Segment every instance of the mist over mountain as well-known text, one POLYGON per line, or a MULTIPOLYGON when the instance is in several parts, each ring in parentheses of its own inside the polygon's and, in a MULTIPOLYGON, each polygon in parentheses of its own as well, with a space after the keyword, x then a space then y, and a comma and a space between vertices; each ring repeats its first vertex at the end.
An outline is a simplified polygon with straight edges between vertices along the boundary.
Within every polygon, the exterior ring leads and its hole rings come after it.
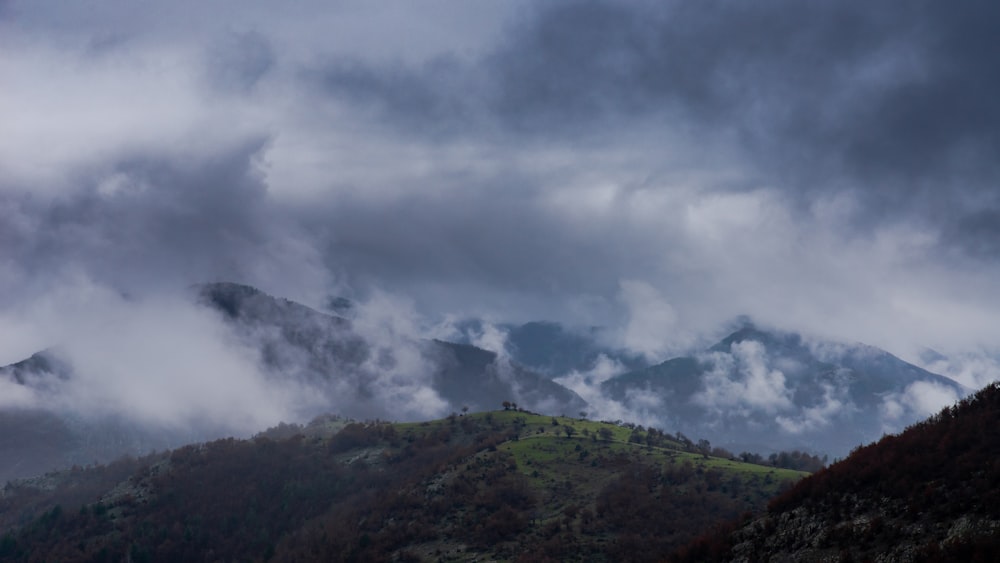
POLYGON ((623 369, 637 369, 649 366, 649 360, 641 354, 622 348, 615 348, 607 344, 607 331, 596 327, 575 330, 553 321, 534 321, 522 324, 495 324, 473 319, 457 323, 454 328, 456 341, 471 344, 477 343, 492 348, 499 347, 517 363, 553 378, 565 375, 574 371, 578 372, 591 370, 599 362, 611 362, 623 369))
MULTIPOLYGON (((321 312, 290 300, 273 297, 247 285, 213 282, 192 287, 186 301, 175 302, 174 307, 189 307, 213 329, 200 337, 213 339, 213 343, 172 340, 142 351, 122 350, 116 327, 104 327, 111 334, 95 335, 85 343, 66 343, 0 369, 0 384, 6 392, 1 412, 0 479, 26 476, 57 467, 106 461, 125 454, 135 455, 228 435, 247 435, 279 422, 304 422, 326 412, 361 419, 420 420, 462 410, 487 411, 508 400, 529 409, 553 414, 581 412, 587 404, 573 392, 495 352, 422 337, 415 327, 399 322, 398 310, 383 310, 383 302, 366 303, 351 320, 321 312), (191 358, 178 367, 190 371, 182 376, 171 369, 151 370, 149 362, 177 362, 176 358, 191 358), (246 373, 218 371, 222 361, 245 366, 246 373), (155 407, 155 412, 139 411, 140 403, 155 407), (93 354, 103 360, 94 365, 93 354)), ((130 334, 145 343, 158 334, 130 334)), ((176 324, 170 330, 192 330, 190 325, 176 324)), ((158 326, 170 320, 156 317, 158 326)))
POLYGON ((408 387, 421 379, 404 380, 400 389, 390 389, 379 369, 397 369, 395 355, 415 344, 401 339, 382 344, 374 333, 362 338, 345 318, 331 316, 233 284, 204 285, 200 294, 229 316, 249 347, 262 350, 264 362, 285 376, 313 382, 333 378, 341 392, 345 381, 360 391, 347 401, 333 395, 325 401, 351 416, 397 416, 408 407, 400 407, 399 395, 440 397, 453 411, 464 405, 476 410, 490 409, 496 397, 504 397, 542 413, 587 412, 590 416, 636 422, 708 440, 733 450, 767 452, 796 448, 841 457, 852 449, 899 430, 964 397, 971 390, 953 380, 910 364, 876 347, 806 338, 796 333, 759 329, 749 322, 714 345, 692 354, 649 366, 643 356, 602 344, 600 330, 574 331, 548 321, 506 326, 476 321, 461 322, 453 331, 461 341, 480 345, 453 344, 440 339, 421 341, 416 350, 423 366, 433 366, 423 387, 408 387), (372 364, 372 346, 382 346, 380 365, 372 364), (280 333, 261 332, 260 326, 280 327, 280 333), (316 322, 330 325, 316 332, 316 322))
POLYGON ((410 420, 454 412, 462 409, 487 410, 495 407, 498 399, 517 402, 526 408, 547 412, 576 412, 585 405, 575 394, 512 362, 507 357, 471 346, 420 338, 418 333, 407 333, 371 320, 369 312, 363 312, 353 320, 325 314, 288 300, 271 297, 249 286, 227 283, 201 285, 198 289, 200 298, 222 312, 231 327, 247 345, 261 351, 261 358, 268 371, 281 380, 310 386, 325 394, 327 409, 350 417, 410 420))
POLYGON ((662 426, 711 440, 726 447, 759 450, 801 448, 841 457, 855 447, 877 439, 884 433, 897 431, 962 398, 969 390, 955 381, 919 368, 873 346, 807 340, 797 334, 761 330, 751 325, 738 330, 715 345, 695 355, 675 358, 651 367, 615 376, 601 383, 601 391, 635 417, 658 420, 662 426))
POLYGON ((109 461, 124 455, 138 455, 224 434, 229 430, 203 421, 196 426, 157 425, 126 415, 114 404, 95 410, 73 408, 73 387, 77 385, 73 368, 57 350, 51 349, 33 355, 26 360, 0 368, 0 385, 7 400, 0 410, 0 480, 36 475, 54 469, 109 461))
POLYGON ((649 425, 734 450, 806 449, 835 457, 905 426, 1000 378, 1000 104, 1000 6, 986 2, 949 3, 915 0, 904 9, 887 3, 778 0, 715 3, 666 0, 509 2, 302 0, 281 8, 260 0, 197 2, 0 0, 0 367, 0 478, 224 436, 248 436, 281 422, 307 422, 318 413, 415 421, 510 403, 540 412, 649 425))
POLYGON ((279 422, 305 422, 325 412, 359 419, 422 420, 464 410, 487 411, 506 401, 543 414, 585 413, 592 418, 638 423, 708 441, 734 451, 771 452, 793 448, 834 456, 898 430, 963 397, 969 389, 948 378, 921 369, 874 347, 807 339, 795 333, 761 330, 749 324, 702 351, 646 367, 645 357, 603 344, 601 330, 575 331, 549 321, 503 326, 474 320, 445 327, 425 326, 389 297, 350 305, 350 318, 326 313, 243 284, 222 282, 194 285, 169 310, 130 300, 121 303, 124 323, 91 330, 81 342, 66 342, 0 369, 0 384, 4 387, 2 477, 26 476, 56 467, 102 461, 229 435, 245 436, 279 422))
POLYGON ((928 346, 961 363, 954 372, 983 384, 1000 373, 994 360, 970 369, 976 359, 997 357, 1000 320, 994 293, 1000 243, 996 149, 995 8, 984 3, 955 6, 923 1, 905 12, 861 2, 801 6, 787 0, 768 0, 743 8, 670 2, 501 3, 487 7, 447 1, 419 8, 396 0, 390 9, 309 1, 279 12, 265 2, 175 2, 151 12, 124 0, 110 0, 97 7, 11 0, 0 11, 3 140, 0 144, 0 317, 2 365, 19 361, 62 338, 56 309, 84 316, 90 290, 143 297, 210 280, 238 280, 316 307, 332 294, 362 303, 379 291, 412 301, 426 317, 479 318, 516 326, 548 319, 569 327, 606 326, 611 346, 647 356, 653 364, 682 354, 739 313, 765 324, 835 340, 867 342, 912 362, 928 346))
POLYGON ((789 559, 995 560, 996 494, 995 408, 961 401, 1000 380, 1000 72, 1000 3, 914 0, 903 5, 855 0, 712 2, 670 0, 410 1, 115 0, 0 0, 0 480, 29 478, 0 489, 1 559, 91 560, 342 560, 585 559, 598 552, 609 561, 655 560, 719 520, 760 504, 780 486, 771 453, 798 469, 862 452, 787 499, 741 538, 735 559, 754 561, 754 550, 789 559), (186 445, 178 451, 91 469, 71 468, 186 445))

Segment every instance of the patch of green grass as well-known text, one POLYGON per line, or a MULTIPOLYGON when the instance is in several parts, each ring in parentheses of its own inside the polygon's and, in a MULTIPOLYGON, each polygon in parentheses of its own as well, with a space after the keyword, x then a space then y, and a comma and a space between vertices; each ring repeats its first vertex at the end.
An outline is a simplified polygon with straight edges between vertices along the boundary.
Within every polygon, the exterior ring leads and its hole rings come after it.
POLYGON ((554 513, 570 502, 591 504, 599 490, 618 475, 622 465, 635 462, 661 467, 690 465, 693 472, 717 471, 725 482, 739 481, 744 486, 763 494, 775 494, 784 484, 804 478, 808 473, 747 463, 736 460, 714 457, 687 450, 683 444, 664 435, 658 435, 655 447, 646 443, 647 432, 610 423, 560 416, 556 417, 512 410, 474 413, 425 422, 395 424, 400 435, 414 437, 449 429, 460 439, 462 432, 516 432, 516 437, 497 445, 498 450, 509 453, 515 461, 519 470, 542 496, 551 500, 548 511, 554 513), (572 428, 570 435, 566 435, 566 427, 572 428))

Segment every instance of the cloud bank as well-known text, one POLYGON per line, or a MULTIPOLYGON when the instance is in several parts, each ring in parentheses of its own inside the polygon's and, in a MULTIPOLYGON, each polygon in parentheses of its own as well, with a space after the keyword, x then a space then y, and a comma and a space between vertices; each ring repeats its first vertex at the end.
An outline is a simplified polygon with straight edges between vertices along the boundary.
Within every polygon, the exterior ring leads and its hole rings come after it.
MULTIPOLYGON (((1000 9, 986 4, 911 3, 906 10, 867 3, 765 1, 749 5, 666 2, 430 3, 425 5, 303 2, 277 12, 266 2, 177 2, 153 7, 116 0, 86 7, 58 2, 7 2, 0 11, 0 122, 0 362, 13 362, 61 340, 54 318, 76 327, 75 315, 123 321, 89 308, 79 286, 152 304, 193 283, 231 278, 317 306, 333 294, 368 301, 380 291, 411 301, 421 324, 470 316, 517 322, 545 317, 578 326, 609 326, 622 344, 657 360, 712 338, 736 315, 839 340, 869 342, 913 361, 926 346, 964 361, 963 381, 979 384, 996 376, 976 363, 997 355, 1000 312, 995 297, 1000 239, 997 43, 994 32, 1000 9)), ((220 363, 220 375, 244 371, 239 363, 220 363)), ((201 328, 210 329, 179 313, 168 320, 201 328)), ((772 371, 740 384, 775 382, 772 371)), ((247 401, 261 392, 250 377, 247 401)), ((226 354, 205 344, 199 355, 226 354)), ((95 352, 94 370, 110 370, 95 352)))
POLYGON ((42 306, 24 312, 24 329, 39 331, 53 345, 44 352, 48 362, 57 364, 54 372, 36 370, 22 386, 4 379, 4 406, 45 409, 82 418, 119 417, 139 425, 201 435, 221 432, 245 435, 283 420, 299 420, 303 413, 318 407, 315 391, 291 381, 272 381, 260 366, 260 350, 249 349, 236 339, 216 313, 198 305, 184 292, 134 299, 115 294, 95 285, 79 285, 72 291, 66 290, 42 306))

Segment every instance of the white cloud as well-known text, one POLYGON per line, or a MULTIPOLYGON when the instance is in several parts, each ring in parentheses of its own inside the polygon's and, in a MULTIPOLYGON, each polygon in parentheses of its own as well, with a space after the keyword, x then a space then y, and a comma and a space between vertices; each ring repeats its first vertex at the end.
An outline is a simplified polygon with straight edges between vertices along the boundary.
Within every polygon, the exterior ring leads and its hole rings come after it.
MULTIPOLYGON (((816 150, 836 162, 868 151, 828 151, 827 139, 779 139, 791 131, 769 124, 768 100, 758 97, 749 131, 740 131, 740 119, 702 120, 683 102, 684 92, 653 84, 606 83, 570 72, 566 98, 585 91, 584 99, 545 100, 551 77, 541 55, 538 75, 500 76, 491 65, 521 51, 520 39, 562 61, 581 34, 567 33, 564 44, 529 42, 554 21, 552 11, 525 3, 395 3, 390 11, 365 2, 301 2, 277 12, 264 2, 139 3, 115 0, 96 5, 46 1, 11 3, 0 22, 0 124, 0 343, 0 362, 15 362, 46 346, 112 330, 91 325, 102 307, 129 308, 143 319, 157 307, 151 300, 125 306, 114 291, 131 290, 143 300, 165 287, 234 276, 274 293, 299 299, 328 293, 331 279, 343 277, 363 292, 373 284, 413 299, 410 305, 375 295, 358 321, 378 352, 366 368, 383 374, 372 383, 377 394, 412 415, 434 413, 442 404, 426 391, 427 371, 413 343, 420 332, 413 312, 489 314, 498 322, 550 318, 611 327, 619 343, 654 360, 688 348, 739 313, 761 322, 843 341, 864 341, 910 359, 918 345, 953 350, 953 361, 931 366, 973 388, 1000 377, 996 361, 973 352, 996 348, 1000 325, 992 198, 993 161, 979 184, 945 174, 910 190, 910 176, 861 178, 841 169, 796 176, 787 165, 816 150), (442 76, 455 99, 490 88, 524 94, 499 111, 483 101, 455 107, 429 73, 454 66, 442 76), (633 113, 614 96, 634 86, 654 87, 650 99, 676 101, 675 113, 633 113), (971 240, 982 256, 955 252, 948 226, 961 225, 964 206, 987 214, 971 240), (227 175, 210 165, 253 139, 252 170, 227 175), (250 51, 218 52, 232 37, 253 37, 261 60, 238 61, 250 51), (121 168, 132 161, 168 178, 158 187, 121 168), (232 88, 216 75, 250 69, 252 87, 232 88), (401 126, 384 109, 393 104, 428 128, 401 126), (327 89, 330 69, 345 69, 344 93, 327 89), (440 132, 425 114, 438 111, 454 122, 440 132), (108 297, 90 296, 74 276, 93 281, 108 297), (374 90, 414 81, 397 99, 374 90), (250 209, 245 222, 222 223, 218 216, 250 209), (173 185, 176 169, 191 176, 185 191, 173 185), (249 180, 257 199, 227 185, 249 180), (197 198, 214 190, 226 196, 211 206, 197 198), (893 200, 892 183, 906 184, 905 198, 893 200), (901 205, 877 207, 879 193, 901 205), (765 155, 773 142, 781 158, 765 155)), ((716 386, 699 397, 704 403, 787 414, 789 368, 742 349, 732 351, 732 371, 709 374, 716 386)), ((914 69, 933 69, 915 48, 907 65, 882 51, 846 63, 859 79, 832 93, 822 118, 848 124, 838 110, 859 107, 914 69), (899 62, 902 73, 875 72, 899 62)), ((924 411, 944 397, 925 388, 886 400, 886 412, 924 411)), ((102 394, 101 381, 125 376, 89 349, 72 349, 102 394)), ((157 398, 171 403, 191 385, 170 370, 194 366, 174 359, 150 376, 156 381, 180 378, 157 398)), ((191 342, 198 354, 218 359, 223 379, 243 370, 226 346, 191 342)), ((655 50, 637 54, 605 44, 617 58, 637 64, 657 63, 655 50)), ((165 318, 208 338, 211 326, 178 312, 165 318)), ((836 396, 790 423, 820 424, 836 396)), ((969 155, 996 153, 961 128, 945 128, 970 141, 969 155)), ((767 50, 763 67, 784 72, 780 50, 767 50)), ((502 355, 501 336, 483 333, 481 343, 502 355)), ((148 342, 132 346, 159 359, 164 353, 148 342)), ((258 399, 259 384, 249 375, 247 402, 258 399)), ((910 38, 893 37, 890 52, 910 46, 910 38)), ((153 418, 165 412, 152 397, 146 409, 153 418)), ((123 327, 143 322, 122 313, 123 327)), ((657 32, 678 33, 663 21, 657 32)), ((918 140, 897 138, 887 148, 918 140)), ((278 398, 289 409, 295 397, 278 398)))
POLYGON ((647 282, 636 280, 620 280, 618 299, 627 307, 628 319, 622 334, 622 345, 633 352, 645 355, 651 359, 657 359, 675 342, 678 318, 675 310, 656 288, 647 282))
POLYGON ((837 416, 841 415, 846 411, 852 411, 856 409, 850 402, 846 388, 838 388, 832 385, 823 384, 823 396, 821 402, 815 405, 801 408, 799 413, 778 416, 774 419, 784 431, 794 435, 811 432, 829 427, 837 416))
POLYGON ((889 394, 884 397, 880 409, 882 416, 883 432, 898 432, 907 424, 926 418, 937 413, 943 408, 957 402, 960 398, 952 388, 929 381, 916 381, 905 388, 902 392, 889 394))
POLYGON ((587 416, 592 419, 629 421, 640 424, 656 426, 662 424, 661 400, 654 394, 642 389, 628 389, 625 401, 617 401, 606 396, 600 385, 615 376, 623 373, 627 370, 617 361, 601 354, 588 371, 573 371, 553 380, 572 390, 588 403, 587 416))
POLYGON ((45 395, 36 394, 34 402, 38 407, 83 415, 122 415, 139 423, 183 430, 208 427, 244 435, 284 420, 295 420, 314 403, 315 392, 292 385, 274 384, 259 370, 256 351, 247 349, 227 336, 227 329, 216 315, 194 304, 183 294, 126 297, 80 279, 77 284, 64 287, 25 307, 20 321, 36 333, 47 337, 50 353, 73 369, 70 379, 48 381, 45 395))
POLYGON ((998 355, 979 351, 972 351, 951 356, 943 357, 922 364, 925 369, 951 378, 972 390, 977 390, 992 382, 1000 380, 1000 360, 998 355))
POLYGON ((479 331, 470 331, 467 335, 472 345, 497 354, 498 358, 505 358, 509 359, 509 353, 507 349, 507 345, 508 333, 504 330, 489 322, 483 322, 479 331))
POLYGON ((411 301, 377 289, 367 300, 357 304, 354 310, 353 329, 370 347, 368 358, 362 366, 367 386, 374 391, 377 408, 391 414, 396 419, 423 419, 441 416, 447 412, 448 404, 432 389, 433 363, 423 355, 420 340, 422 336, 421 320, 411 301))
POLYGON ((0 111, 7 133, 0 142, 0 186, 31 186, 32 191, 58 193, 80 189, 71 180, 82 171, 100 169, 110 157, 153 151, 192 156, 262 131, 263 122, 236 99, 217 104, 203 89, 197 74, 199 51, 188 47, 163 48, 140 43, 104 56, 92 56, 82 51, 57 49, 30 39, 10 48, 0 64, 0 81, 7 85, 0 97, 0 111))
POLYGON ((712 365, 711 371, 705 373, 702 379, 702 389, 691 398, 694 403, 717 412, 733 409, 737 411, 758 411, 773 413, 791 408, 793 404, 791 398, 791 390, 787 388, 785 375, 781 371, 771 368, 765 347, 757 341, 747 340, 732 344, 730 353, 712 353, 704 360, 712 365))
POLYGON ((921 417, 927 417, 940 411, 943 407, 952 405, 960 398, 952 388, 929 381, 918 381, 909 385, 904 391, 902 401, 914 412, 921 417))
POLYGON ((0 378, 0 408, 28 408, 35 407, 38 401, 34 389, 5 378, 0 378))

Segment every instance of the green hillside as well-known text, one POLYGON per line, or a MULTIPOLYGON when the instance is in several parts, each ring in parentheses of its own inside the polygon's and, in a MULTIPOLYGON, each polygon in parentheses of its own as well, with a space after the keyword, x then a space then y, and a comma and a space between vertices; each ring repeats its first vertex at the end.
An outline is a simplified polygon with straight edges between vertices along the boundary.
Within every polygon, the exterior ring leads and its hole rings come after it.
POLYGON ((0 497, 0 559, 7 561, 210 561, 466 561, 471 559, 505 561, 656 561, 718 523, 764 507, 768 499, 805 473, 714 457, 687 441, 650 429, 562 417, 544 416, 510 409, 418 423, 353 422, 326 416, 306 426, 282 425, 249 440, 222 440, 110 465, 51 474, 39 479, 9 484, 0 497))

